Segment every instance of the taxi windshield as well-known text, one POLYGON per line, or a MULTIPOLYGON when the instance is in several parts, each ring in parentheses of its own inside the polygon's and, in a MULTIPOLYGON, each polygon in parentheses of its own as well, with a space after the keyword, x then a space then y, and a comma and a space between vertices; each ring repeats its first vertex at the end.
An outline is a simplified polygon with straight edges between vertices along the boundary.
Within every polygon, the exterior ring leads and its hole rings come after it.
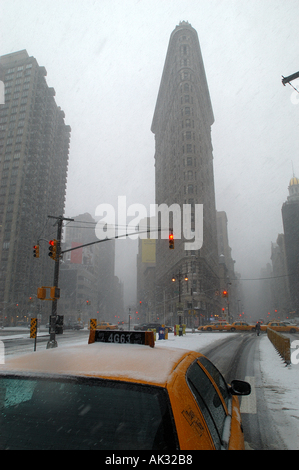
POLYGON ((29 378, 21 376, 6 378, 0 377, 0 449, 43 449, 50 450, 54 449, 135 450, 173 450, 177 448, 177 439, 166 389, 158 387, 99 379, 59 379, 29 378))

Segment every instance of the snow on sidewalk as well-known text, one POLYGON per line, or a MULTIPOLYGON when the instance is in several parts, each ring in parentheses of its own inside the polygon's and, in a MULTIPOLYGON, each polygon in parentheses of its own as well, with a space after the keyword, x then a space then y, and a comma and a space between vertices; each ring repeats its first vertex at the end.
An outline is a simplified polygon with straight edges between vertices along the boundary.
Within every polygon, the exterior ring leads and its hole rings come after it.
POLYGON ((169 333, 168 340, 161 340, 157 339, 155 343, 155 347, 170 347, 193 350, 194 351, 201 351, 205 347, 217 341, 220 341, 232 335, 230 332, 216 332, 212 333, 196 332, 194 333, 186 331, 188 332, 182 336, 176 336, 172 333, 169 333))
POLYGON ((289 450, 299 450, 299 364, 286 365, 266 335, 260 337, 260 359, 262 378, 265 397, 280 435, 289 450))

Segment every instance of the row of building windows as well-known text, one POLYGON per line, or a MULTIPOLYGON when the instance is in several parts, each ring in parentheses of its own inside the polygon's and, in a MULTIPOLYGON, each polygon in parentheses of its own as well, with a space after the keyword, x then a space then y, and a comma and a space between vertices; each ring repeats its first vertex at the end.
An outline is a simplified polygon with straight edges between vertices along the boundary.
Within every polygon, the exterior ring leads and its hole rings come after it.
POLYGON ((195 140, 195 132, 190 131, 186 131, 182 133, 182 139, 184 142, 185 138, 187 140, 195 140))
POLYGON ((23 69, 27 70, 31 68, 32 68, 32 63, 28 63, 30 64, 25 64, 21 66, 16 67, 18 68, 13 67, 15 68, 9 68, 6 73, 7 75, 10 74, 15 73, 15 71, 19 72, 25 70, 23 69))
POLYGON ((192 194, 197 193, 197 187, 192 184, 188 184, 187 186, 184 186, 184 192, 185 196, 187 193, 188 195, 192 194))
POLYGON ((182 151, 183 155, 185 153, 192 153, 192 152, 196 153, 196 150, 195 145, 191 144, 187 144, 182 146, 182 151))
POLYGON ((193 96, 187 95, 185 95, 181 97, 181 104, 185 103, 189 103, 193 104, 193 96))
POLYGON ((186 82, 187 83, 182 84, 180 87, 181 93, 187 93, 191 92, 192 94, 193 90, 193 86, 190 84, 186 82))
POLYGON ((20 84, 17 85, 13 87, 14 86, 6 86, 5 89, 5 96, 7 100, 9 98, 12 91, 14 91, 14 95, 18 92, 20 92, 23 88, 23 90, 27 90, 30 88, 30 84, 28 80, 28 83, 24 83, 23 86, 20 84))
POLYGON ((182 128, 182 129, 187 128, 189 127, 194 129, 195 127, 194 122, 195 121, 190 119, 186 119, 181 122, 182 128))
POLYGON ((188 106, 181 109, 181 115, 184 116, 184 115, 187 116, 192 116, 194 115, 193 108, 192 108, 188 106))

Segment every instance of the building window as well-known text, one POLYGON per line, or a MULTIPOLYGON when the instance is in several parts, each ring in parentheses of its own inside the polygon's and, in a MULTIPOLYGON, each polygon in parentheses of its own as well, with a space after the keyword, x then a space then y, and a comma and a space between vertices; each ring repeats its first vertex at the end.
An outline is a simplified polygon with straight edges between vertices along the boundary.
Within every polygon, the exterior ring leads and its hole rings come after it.
POLYGON ((193 194, 194 191, 193 184, 189 184, 188 187, 188 194, 193 194))

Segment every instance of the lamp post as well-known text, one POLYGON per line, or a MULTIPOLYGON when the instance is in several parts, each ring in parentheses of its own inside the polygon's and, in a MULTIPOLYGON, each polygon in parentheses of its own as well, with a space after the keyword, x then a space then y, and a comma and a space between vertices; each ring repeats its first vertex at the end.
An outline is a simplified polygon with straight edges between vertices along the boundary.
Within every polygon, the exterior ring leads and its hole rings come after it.
POLYGON ((182 314, 181 295, 181 281, 184 277, 184 279, 187 283, 188 279, 188 275, 187 274, 183 275, 179 269, 179 272, 172 277, 172 282, 176 282, 177 279, 179 283, 179 301, 177 305, 177 313, 179 321, 179 325, 180 324, 182 323, 182 319, 181 314, 182 314))

